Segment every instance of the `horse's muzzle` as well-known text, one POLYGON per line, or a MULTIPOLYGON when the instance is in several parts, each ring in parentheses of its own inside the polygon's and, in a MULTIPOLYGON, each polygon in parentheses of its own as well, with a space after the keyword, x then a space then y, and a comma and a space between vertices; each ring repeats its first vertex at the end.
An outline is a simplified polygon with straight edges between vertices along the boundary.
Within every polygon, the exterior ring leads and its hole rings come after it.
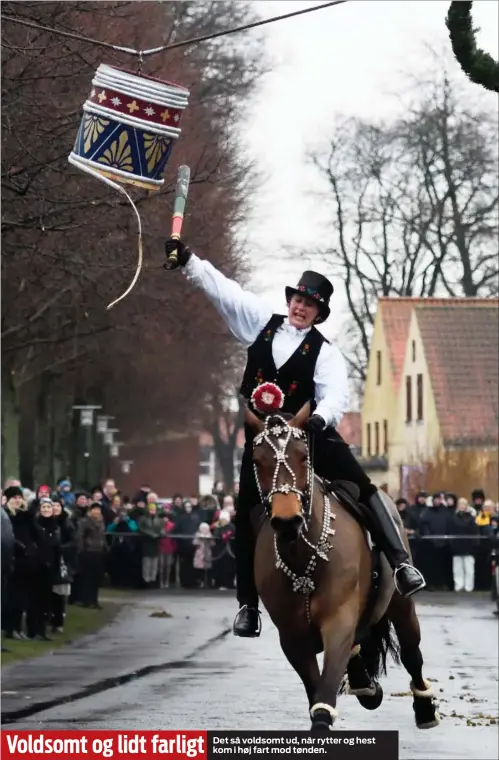
POLYGON ((299 536, 304 524, 304 519, 302 515, 297 514, 290 518, 284 518, 276 516, 272 517, 270 521, 271 526, 281 539, 288 541, 296 540, 299 536))

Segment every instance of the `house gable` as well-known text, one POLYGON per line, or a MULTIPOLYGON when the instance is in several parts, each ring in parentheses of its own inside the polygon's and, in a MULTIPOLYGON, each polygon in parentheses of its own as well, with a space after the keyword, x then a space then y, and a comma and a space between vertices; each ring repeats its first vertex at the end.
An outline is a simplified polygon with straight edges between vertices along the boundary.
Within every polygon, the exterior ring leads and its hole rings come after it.
POLYGON ((375 320, 365 385, 361 416, 362 429, 361 434, 363 460, 376 455, 375 426, 378 425, 378 456, 384 451, 384 441, 382 437, 383 420, 393 406, 393 401, 395 397, 390 358, 388 353, 383 322, 379 309, 375 320))
POLYGON ((403 365, 401 371, 401 378, 397 398, 397 410, 393 441, 389 451, 390 470, 393 470, 393 482, 399 477, 400 466, 419 466, 434 455, 440 444, 440 429, 430 375, 418 322, 416 308, 412 313, 407 335, 403 365))

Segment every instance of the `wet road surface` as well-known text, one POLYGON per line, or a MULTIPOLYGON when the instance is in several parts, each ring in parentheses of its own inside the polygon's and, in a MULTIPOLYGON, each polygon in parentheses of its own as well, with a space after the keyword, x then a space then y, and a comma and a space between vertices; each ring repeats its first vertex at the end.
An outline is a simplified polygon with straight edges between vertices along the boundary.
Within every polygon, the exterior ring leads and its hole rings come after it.
MULTIPOLYGON (((309 730, 307 707, 303 686, 280 651, 277 633, 264 613, 262 638, 242 641, 227 633, 235 611, 235 598, 222 592, 218 595, 181 597, 151 596, 132 611, 132 620, 113 631, 114 669, 120 663, 121 682, 114 683, 103 678, 87 682, 88 694, 78 689, 77 674, 74 670, 73 700, 16 720, 9 728, 137 729, 184 729, 190 726, 203 729, 235 730, 240 729, 309 730), (149 618, 153 607, 172 610, 173 618, 149 618), (103 685, 92 692, 91 683, 103 685), (121 636, 129 643, 122 647, 121 636)), ((432 681, 442 717, 440 727, 420 732, 414 725, 408 673, 390 661, 388 676, 382 682, 386 699, 376 712, 366 712, 353 696, 339 697, 337 730, 400 730, 400 758, 498 758, 498 623, 489 600, 482 595, 425 594, 419 594, 418 608, 422 629, 425 676, 432 681)), ((95 637, 81 654, 89 664, 98 660, 99 649, 110 645, 106 631, 100 642, 95 637)), ((26 694, 18 671, 18 697, 3 694, 2 714, 21 705, 26 694)), ((63 670, 51 667, 52 684, 63 677, 63 670)), ((2 684, 2 691, 15 684, 12 673, 2 684)), ((41 701, 35 689, 29 698, 34 706, 41 701)))

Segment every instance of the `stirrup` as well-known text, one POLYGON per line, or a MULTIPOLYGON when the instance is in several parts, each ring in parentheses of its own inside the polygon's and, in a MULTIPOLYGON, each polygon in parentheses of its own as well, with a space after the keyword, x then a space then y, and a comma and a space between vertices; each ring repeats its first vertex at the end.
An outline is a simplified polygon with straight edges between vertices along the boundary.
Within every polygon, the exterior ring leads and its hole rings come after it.
POLYGON ((422 574, 415 566, 409 563, 405 562, 397 566, 394 571, 393 576, 395 587, 398 593, 406 598, 411 596, 426 587, 426 583, 424 578, 422 574), (400 569, 410 567, 419 577, 421 582, 419 586, 413 590, 405 593, 402 592, 397 581, 397 575, 400 569))

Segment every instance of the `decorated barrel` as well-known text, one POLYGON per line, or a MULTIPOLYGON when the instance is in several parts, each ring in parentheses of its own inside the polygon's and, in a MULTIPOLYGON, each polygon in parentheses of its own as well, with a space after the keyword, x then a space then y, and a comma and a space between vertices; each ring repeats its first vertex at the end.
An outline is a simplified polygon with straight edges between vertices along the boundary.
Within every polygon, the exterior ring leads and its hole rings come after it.
POLYGON ((84 112, 73 149, 68 159, 70 163, 83 169, 122 183, 127 183, 151 190, 159 189, 164 183, 163 175, 175 142, 181 134, 180 124, 183 112, 188 104, 189 90, 177 84, 159 80, 149 76, 139 75, 101 63, 92 81, 92 90, 83 107, 84 112))

